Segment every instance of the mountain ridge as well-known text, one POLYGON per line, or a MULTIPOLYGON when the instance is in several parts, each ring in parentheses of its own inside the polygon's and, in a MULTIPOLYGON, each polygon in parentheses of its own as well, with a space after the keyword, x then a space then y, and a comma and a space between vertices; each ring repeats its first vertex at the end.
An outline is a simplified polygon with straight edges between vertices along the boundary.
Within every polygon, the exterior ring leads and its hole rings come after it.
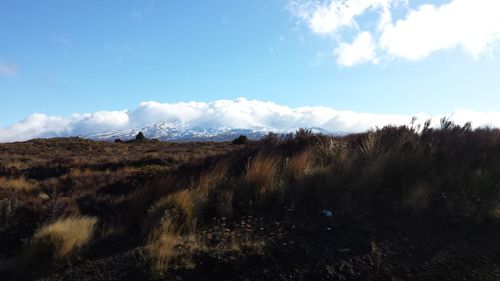
MULTIPOLYGON (((173 122, 161 121, 136 127, 131 129, 115 130, 106 130, 83 136, 85 138, 96 140, 109 141, 113 141, 117 139, 126 140, 133 139, 141 131, 147 138, 156 139, 163 141, 229 141, 241 135, 245 135, 250 139, 259 139, 272 132, 279 134, 293 133, 300 128, 295 128, 279 129, 260 126, 256 126, 252 128, 234 128, 221 126, 217 127, 189 127, 173 122)), ((313 132, 331 135, 335 133, 333 133, 321 128, 310 127, 305 129, 309 129, 313 132)))

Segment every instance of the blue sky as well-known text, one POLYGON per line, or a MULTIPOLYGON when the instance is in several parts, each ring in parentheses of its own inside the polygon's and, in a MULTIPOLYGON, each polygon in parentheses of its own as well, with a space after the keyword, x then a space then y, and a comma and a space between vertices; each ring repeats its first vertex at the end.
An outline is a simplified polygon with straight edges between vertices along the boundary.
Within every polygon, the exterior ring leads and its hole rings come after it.
POLYGON ((324 0, 320 1, 250 0, 178 1, 174 0, 68 1, 53 0, 39 1, 17 0, 0 0, 0 101, 4 108, 0 113, 0 127, 7 127, 35 113, 43 113, 49 116, 70 116, 77 113, 134 109, 143 101, 170 103, 185 101, 207 102, 242 97, 252 100, 269 101, 293 108, 303 106, 324 106, 336 109, 379 114, 436 114, 450 112, 458 108, 483 112, 498 111, 500 83, 500 23, 493 16, 483 15, 500 7, 497 0, 428 0, 324 0), (414 29, 422 23, 430 21, 438 27, 414 29), (450 28, 458 16, 466 23, 450 28), (383 19, 389 12, 391 17, 389 21, 383 19), (480 8, 468 9, 473 3, 480 8))

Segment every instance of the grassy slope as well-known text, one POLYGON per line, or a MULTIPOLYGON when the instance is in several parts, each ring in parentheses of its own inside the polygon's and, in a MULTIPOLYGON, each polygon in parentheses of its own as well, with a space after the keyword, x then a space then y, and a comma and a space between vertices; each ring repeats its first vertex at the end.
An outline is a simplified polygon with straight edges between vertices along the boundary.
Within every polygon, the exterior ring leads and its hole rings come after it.
POLYGON ((500 131, 487 129, 473 130, 443 121, 441 129, 398 127, 389 127, 361 134, 332 138, 301 131, 287 137, 270 135, 260 141, 239 145, 224 143, 166 143, 150 141, 135 143, 106 143, 75 139, 34 140, 29 142, 0 145, 0 232, 1 244, 0 276, 30 279, 46 276, 50 280, 99 276, 99 272, 116 272, 116 280, 131 278, 169 279, 174 277, 194 280, 207 278, 267 280, 344 279, 372 280, 401 279, 453 279, 464 276, 474 279, 495 280, 499 273, 498 217, 500 213, 500 131), (82 229, 78 236, 71 227, 82 229))

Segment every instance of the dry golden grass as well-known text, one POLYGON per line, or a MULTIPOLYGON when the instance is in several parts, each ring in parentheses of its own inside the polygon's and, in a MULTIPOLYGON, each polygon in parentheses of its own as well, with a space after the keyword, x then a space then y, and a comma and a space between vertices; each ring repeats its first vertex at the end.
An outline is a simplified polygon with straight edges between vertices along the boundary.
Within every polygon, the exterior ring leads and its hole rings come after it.
POLYGON ((4 161, 5 164, 4 164, 6 168, 12 168, 18 170, 22 170, 27 168, 30 166, 29 164, 22 161, 16 160, 17 159, 13 159, 9 161, 4 161))
POLYGON ((147 250, 151 263, 154 272, 160 273, 173 266, 179 266, 184 268, 188 268, 192 267, 191 256, 199 247, 194 235, 198 218, 201 216, 206 200, 198 190, 182 190, 168 195, 161 199, 152 206, 148 213, 149 223, 148 227, 150 232, 148 237, 147 250))
POLYGON ((63 218, 42 227, 36 231, 31 241, 30 248, 30 259, 38 259, 51 258, 57 262, 64 262, 69 260, 77 254, 79 250, 88 245, 91 241, 93 237, 97 222, 97 219, 93 217, 79 217, 75 216, 73 217, 63 218))
POLYGON ((224 161, 219 162, 214 168, 207 171, 201 173, 198 183, 196 187, 204 196, 208 196, 208 194, 222 182, 228 179, 228 169, 229 165, 224 161))
POLYGON ((185 234, 194 231, 197 221, 198 216, 199 216, 206 201, 197 191, 189 190, 183 190, 168 195, 161 199, 153 205, 149 211, 149 227, 159 222, 161 231, 177 234, 185 234))
POLYGON ((72 168, 68 174, 66 174, 67 177, 72 178, 86 177, 94 175, 96 172, 89 169, 88 168, 84 169, 80 169, 72 168))
MULTIPOLYGON (((4 177, 0 177, 0 198, 8 198, 0 209, 0 229, 19 234, 3 243, 13 253, 23 250, 18 242, 32 237, 30 248, 34 258, 60 262, 68 260, 93 240, 96 218, 72 217, 56 221, 36 230, 39 225, 58 217, 80 214, 91 214, 108 223, 99 227, 98 237, 110 239, 122 235, 147 247, 154 269, 161 270, 180 263, 189 266, 188 256, 197 251, 221 253, 221 257, 234 252, 244 252, 246 248, 260 248, 262 244, 258 237, 246 236, 246 228, 240 231, 227 223, 243 216, 280 216, 286 209, 317 216, 318 211, 331 207, 338 216, 374 216, 391 212, 403 212, 426 215, 430 213, 474 217, 485 213, 498 219, 500 215, 498 188, 500 177, 497 172, 500 135, 498 131, 479 130, 474 131, 458 128, 417 132, 405 127, 389 127, 375 131, 342 137, 317 136, 306 132, 283 138, 276 136, 242 146, 233 146, 228 143, 172 143, 152 142, 120 144, 71 139, 38 140, 22 143, 0 145, 0 168, 4 177), (216 235, 211 224, 216 217, 227 219, 216 235), (144 226, 142 234, 131 230, 141 222, 144 226), (204 231, 218 239, 200 238, 204 231), (440 196, 445 191, 447 198, 440 196)), ((90 247, 88 256, 97 253, 102 249, 90 247)))
POLYGON ((280 165, 281 163, 281 158, 274 156, 266 156, 259 153, 255 158, 251 159, 247 165, 245 177, 246 182, 255 187, 258 193, 262 195, 276 190, 278 187, 277 185, 280 165))
POLYGON ((177 228, 170 219, 162 222, 161 226, 154 230, 146 248, 153 272, 160 275, 168 269, 185 269, 194 268, 196 265, 192 259, 197 255, 210 256, 219 260, 230 259, 248 253, 259 254, 263 254, 267 242, 252 231, 251 226, 246 224, 242 221, 241 225, 232 226, 228 226, 224 220, 215 221, 208 229, 201 231, 181 235, 173 233, 172 229, 177 228))
POLYGON ((195 186, 195 190, 210 202, 206 202, 211 205, 213 210, 218 215, 228 217, 232 216, 233 211, 232 204, 233 195, 234 191, 230 184, 231 178, 228 173, 229 165, 226 161, 221 161, 213 168, 201 173, 198 181, 195 186))
POLYGON ((115 225, 111 224, 112 225, 105 225, 107 224, 103 225, 101 234, 100 235, 101 238, 107 238, 119 236, 125 234, 127 230, 124 226, 116 224, 115 225))
POLYGON ((369 132, 364 138, 363 138, 360 149, 367 157, 372 157, 377 153, 378 145, 377 147, 378 138, 377 134, 369 132))
POLYGON ((9 188, 21 191, 32 191, 37 190, 38 186, 35 181, 29 180, 23 177, 15 178, 10 178, 0 177, 0 188, 9 188))
POLYGON ((193 265, 191 257, 198 247, 196 240, 194 235, 178 235, 171 232, 172 226, 169 222, 164 222, 158 229, 154 230, 146 247, 146 250, 151 262, 151 269, 156 273, 160 273, 171 267, 193 268, 193 265))
POLYGON ((151 261, 153 271, 158 272, 162 272, 173 264, 171 263, 175 258, 177 264, 183 267, 190 267, 190 260, 189 255, 193 252, 196 247, 194 236, 192 235, 195 231, 197 220, 204 201, 197 192, 189 190, 184 190, 169 195, 161 199, 153 205, 149 212, 150 220, 154 221, 149 224, 155 224, 154 220, 158 220, 156 225, 149 234, 147 251, 151 261))
POLYGON ((287 164, 286 170, 289 180, 293 181, 298 179, 305 175, 310 174, 315 167, 313 152, 310 150, 306 150, 290 158, 287 164))

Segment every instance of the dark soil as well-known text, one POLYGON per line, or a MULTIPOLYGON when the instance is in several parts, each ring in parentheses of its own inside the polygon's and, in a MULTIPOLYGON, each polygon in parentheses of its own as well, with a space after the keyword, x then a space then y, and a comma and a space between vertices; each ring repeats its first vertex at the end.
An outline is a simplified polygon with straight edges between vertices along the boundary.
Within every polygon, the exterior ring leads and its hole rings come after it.
MULTIPOLYGON (((437 219, 415 218, 403 216, 389 220, 326 217, 319 212, 315 217, 291 217, 278 221, 255 225, 260 228, 265 225, 260 234, 268 238, 264 254, 256 254, 237 257, 232 256, 215 258, 209 255, 196 257, 196 268, 188 270, 170 270, 163 276, 155 278, 159 280, 437 280, 500 280, 500 241, 497 236, 500 230, 499 225, 474 225, 437 219)), ((38 280, 141 280, 151 278, 141 247, 123 252, 116 253, 108 257, 87 261, 73 267, 64 269, 38 280)))

